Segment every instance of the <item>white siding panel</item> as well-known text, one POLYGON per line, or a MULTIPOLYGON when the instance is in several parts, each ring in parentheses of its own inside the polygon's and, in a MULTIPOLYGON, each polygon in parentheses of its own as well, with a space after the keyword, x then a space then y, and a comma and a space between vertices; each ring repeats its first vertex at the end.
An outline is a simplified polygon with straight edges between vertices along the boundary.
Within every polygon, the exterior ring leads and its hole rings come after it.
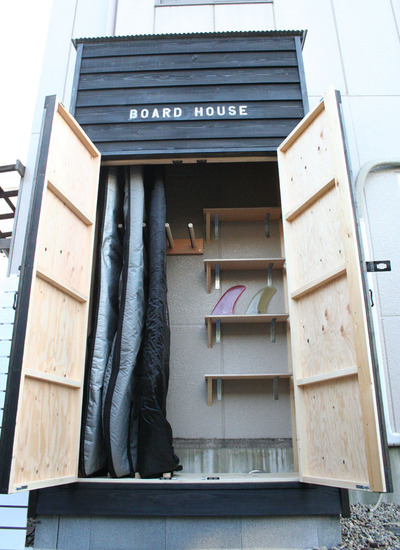
POLYGON ((379 305, 385 316, 400 316, 400 248, 397 240, 400 235, 400 188, 398 175, 390 169, 371 173, 367 179, 365 187, 365 195, 371 243, 371 252, 375 260, 391 260, 392 271, 376 275, 376 287, 379 293, 379 305))
POLYGON ((322 97, 325 90, 332 85, 342 91, 346 90, 335 26, 330 2, 314 0, 274 0, 274 6, 276 25, 276 30, 295 29, 308 30, 303 51, 304 64, 306 76, 307 90, 309 95, 322 97))
POLYGON ((400 401, 398 397, 400 393, 400 378, 398 372, 398 345, 400 341, 400 316, 391 318, 389 317, 382 319, 383 359, 384 357, 385 367, 386 390, 388 394, 388 403, 389 417, 388 422, 391 428, 394 433, 400 433, 400 401))
POLYGON ((25 548, 26 530, 24 529, 0 529, 0 546, 1 550, 20 550, 25 548))
POLYGON ((115 34, 123 36, 134 34, 152 34, 154 31, 154 14, 155 10, 154 5, 154 0, 138 0, 134 1, 130 0, 118 0, 118 8, 115 34))
POLYGON ((15 291, 4 291, 0 290, 0 308, 8 307, 12 307, 13 305, 15 291))
POLYGON ((33 132, 40 132, 43 113, 44 99, 46 95, 57 94, 64 102, 68 108, 70 97, 64 97, 66 75, 66 71, 70 54, 74 57, 75 49, 71 42, 77 0, 63 0, 63 2, 53 2, 53 6, 50 21, 49 30, 44 58, 42 67, 43 71, 40 79, 37 104, 33 125, 33 132))
POLYGON ((18 289, 19 279, 18 277, 14 276, 10 277, 0 279, 0 292, 14 292, 18 289))
POLYGON ((211 32, 214 30, 213 15, 213 6, 208 5, 204 6, 191 6, 169 7, 157 7, 155 13, 155 33, 179 33, 202 32, 211 32))
POLYGON ((226 31, 248 31, 271 30, 275 29, 272 4, 234 4, 232 5, 217 5, 214 7, 215 13, 215 31, 219 32, 226 31))
MULTIPOLYGON (((27 519, 28 493, 11 495, 0 495, 0 550, 16 550, 25 548, 26 531, 27 519)), ((15 292, 17 291, 19 280, 16 276, 11 278, 0 279, 0 327, 0 426, 2 421, 8 370, 11 341, 15 312, 13 307, 15 292)))
POLYGON ((400 219, 398 215, 400 208, 400 183, 399 174, 392 170, 383 170, 370 173, 365 184, 365 209, 369 238, 368 248, 370 252, 369 257, 376 260, 391 260, 392 271, 378 274, 371 276, 374 290, 374 298, 375 304, 373 311, 376 317, 377 328, 376 333, 380 340, 380 348, 385 381, 388 417, 387 421, 393 433, 400 433, 400 401, 398 397, 400 390, 400 378, 398 372, 398 350, 400 339, 400 296, 399 292, 400 284, 400 249, 397 243, 396 236, 400 235, 400 219))
POLYGON ((27 521, 27 508, 24 506, 20 507, 4 506, 0 506, 0 527, 4 527, 11 526, 14 528, 25 528, 27 521))
POLYGON ((359 160, 361 167, 365 162, 377 159, 390 157, 399 158, 399 145, 400 111, 400 97, 350 97, 347 101, 351 108, 352 118, 356 137, 359 160))
POLYGON ((8 373, 9 363, 9 358, 5 357, 1 358, 0 359, 0 373, 8 373))
POLYGON ((0 494, 0 506, 28 506, 29 492, 21 492, 19 493, 18 493, 7 495, 0 494))
POLYGON ((73 36, 77 38, 84 37, 92 37, 105 36, 107 33, 107 25, 109 0, 85 0, 84 2, 80 1, 77 2, 76 14, 74 22, 73 32, 73 36))
POLYGON ((1 341, 0 339, 0 357, 9 357, 10 353, 11 340, 5 340, 1 341))
POLYGON ((1 323, 13 323, 15 314, 15 311, 11 308, 2 308, 0 311, 0 315, 1 323))
POLYGON ((0 391, 5 391, 6 387, 7 379, 7 374, 1 373, 0 374, 0 391))
POLYGON ((396 20, 398 29, 400 29, 400 3, 397 1, 399 0, 391 0, 391 2, 393 10, 396 20))
POLYGON ((11 323, 1 323, 1 311, 0 314, 0 340, 9 340, 11 341, 13 330, 13 324, 11 323))
POLYGON ((334 7, 347 84, 349 95, 391 95, 400 94, 400 73, 398 69, 400 62, 400 45, 394 16, 390 0, 380 0, 377 4, 376 0, 333 0, 334 7))

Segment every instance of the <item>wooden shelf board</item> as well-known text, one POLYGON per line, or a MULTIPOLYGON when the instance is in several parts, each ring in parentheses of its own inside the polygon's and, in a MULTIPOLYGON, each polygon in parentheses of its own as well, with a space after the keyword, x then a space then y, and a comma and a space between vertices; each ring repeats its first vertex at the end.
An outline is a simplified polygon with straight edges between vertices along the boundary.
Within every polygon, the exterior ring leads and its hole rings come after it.
MULTIPOLYGON (((279 374, 210 374, 204 376, 207 383, 207 402, 210 407, 213 403, 213 380, 217 380, 217 399, 221 401, 222 395, 222 380, 258 380, 260 379, 277 381, 277 379, 286 379, 291 378, 292 374, 290 373, 283 373, 279 374)), ((278 386, 274 383, 274 399, 278 399, 278 386)))
POLYGON ((285 258, 254 258, 220 259, 216 259, 204 259, 205 270, 208 264, 213 270, 218 263, 221 270, 267 270, 270 264, 273 263, 273 269, 282 269, 285 263, 285 258))
POLYGON ((285 264, 285 258, 250 258, 220 259, 211 258, 213 259, 204 259, 204 265, 206 273, 206 287, 207 293, 211 293, 211 272, 215 270, 215 266, 218 265, 220 270, 263 270, 267 271, 270 264, 272 264, 272 269, 282 269, 285 264))
POLYGON ((180 255, 202 255, 204 252, 204 239, 201 238, 197 239, 196 237, 195 242, 196 247, 192 248, 191 244, 190 239, 174 239, 174 246, 172 249, 168 244, 167 249, 167 256, 180 255))
POLYGON ((289 314, 256 314, 254 315, 209 315, 205 316, 205 322, 207 326, 207 331, 208 347, 212 348, 212 325, 218 321, 222 324, 237 324, 260 323, 270 323, 274 320, 277 322, 286 322, 289 318, 289 314))
POLYGON ((281 218, 281 207, 254 207, 252 208, 211 208, 203 209, 204 215, 207 220, 207 214, 213 217, 216 213, 219 217, 219 221, 264 221, 266 214, 270 213, 270 220, 277 220, 281 218))
POLYGON ((208 322, 215 323, 218 319, 222 323, 235 324, 258 323, 270 323, 274 318, 278 322, 284 322, 288 320, 289 316, 288 314, 267 314, 245 315, 206 315, 205 319, 208 324, 208 322))
POLYGON ((280 219, 282 215, 280 207, 254 207, 252 208, 213 208, 203 209, 203 211, 206 223, 206 242, 209 243, 211 238, 211 223, 214 222, 214 216, 218 214, 218 222, 223 222, 228 221, 239 222, 248 221, 253 222, 265 220, 267 214, 269 214, 269 220, 276 220, 280 219))
POLYGON ((205 374, 205 379, 216 380, 216 379, 231 380, 237 380, 246 379, 250 380, 257 379, 263 379, 286 378, 291 378, 293 374, 289 373, 275 373, 273 374, 205 374))

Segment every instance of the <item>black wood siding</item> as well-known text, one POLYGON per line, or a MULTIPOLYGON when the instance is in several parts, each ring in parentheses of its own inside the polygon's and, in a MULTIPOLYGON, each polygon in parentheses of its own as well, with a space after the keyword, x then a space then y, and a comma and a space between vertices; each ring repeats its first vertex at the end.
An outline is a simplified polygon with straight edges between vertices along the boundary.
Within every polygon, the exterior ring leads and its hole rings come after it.
POLYGON ((307 108, 301 53, 302 32, 222 33, 214 34, 173 35, 75 40, 78 56, 72 105, 72 112, 106 159, 222 155, 257 154, 275 154, 277 147, 304 115, 307 108), (137 119, 130 119, 131 108, 137 111, 137 119), (239 114, 239 106, 245 106, 244 113, 239 114), (179 116, 174 117, 173 112, 177 107, 179 116))
POLYGON ((78 483, 45 489, 31 493, 31 499, 36 499, 36 514, 41 515, 53 515, 139 517, 226 517, 335 515, 349 516, 348 491, 335 488, 291 482, 273 483, 225 483, 218 485, 211 485, 206 482, 199 484, 176 484, 172 483, 137 485, 130 483, 78 483))

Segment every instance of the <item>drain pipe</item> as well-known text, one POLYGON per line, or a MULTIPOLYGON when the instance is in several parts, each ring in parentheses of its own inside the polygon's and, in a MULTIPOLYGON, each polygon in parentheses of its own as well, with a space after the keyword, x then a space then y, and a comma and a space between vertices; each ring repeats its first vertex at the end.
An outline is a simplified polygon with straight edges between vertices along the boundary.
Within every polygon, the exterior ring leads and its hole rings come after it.
POLYGON ((356 194, 357 205, 361 205, 365 201, 364 192, 364 188, 366 180, 368 176, 371 171, 379 169, 380 170, 390 168, 396 169, 400 169, 400 159, 394 159, 379 159, 365 163, 361 168, 358 174, 355 182, 356 194))
POLYGON ((115 36, 116 24, 117 13, 118 5, 118 0, 109 0, 107 18, 107 25, 106 32, 107 36, 115 36))
MULTIPOLYGON (((373 171, 387 169, 400 169, 400 159, 396 158, 383 158, 365 163, 361 168, 358 174, 355 182, 356 200, 359 212, 361 215, 362 205, 366 206, 365 193, 365 185, 368 175, 373 171)), ((380 369, 381 386, 384 412, 387 421, 390 417, 388 407, 388 398, 384 376, 380 369)), ((400 433, 394 432, 388 421, 387 428, 387 434, 388 444, 392 446, 396 446, 400 445, 400 433)), ((366 222, 360 214, 360 223, 362 231, 363 241, 363 245, 366 253, 367 253, 368 244, 366 232, 366 222)), ((381 348, 380 338, 377 338, 376 345, 380 364, 383 364, 383 356, 381 348)), ((376 333, 380 335, 379 325, 376 313, 373 316, 376 333)))

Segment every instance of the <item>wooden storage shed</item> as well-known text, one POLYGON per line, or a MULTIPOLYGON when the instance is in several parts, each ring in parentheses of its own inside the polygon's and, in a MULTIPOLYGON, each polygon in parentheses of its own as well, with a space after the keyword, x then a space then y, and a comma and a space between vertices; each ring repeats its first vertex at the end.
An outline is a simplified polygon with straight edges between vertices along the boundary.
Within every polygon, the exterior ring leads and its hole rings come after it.
POLYGON ((2 492, 38 489, 38 512, 97 515, 227 515, 336 514, 343 510, 343 489, 390 490, 390 476, 366 293, 341 122, 339 94, 331 89, 316 108, 309 113, 300 51, 304 33, 295 31, 134 37, 76 40, 78 55, 71 116, 54 97, 47 98, 19 291, 0 447, 2 492), (255 448, 273 440, 293 441, 294 468, 291 472, 192 471, 179 473, 171 480, 79 478, 78 465, 81 413, 100 165, 103 171, 112 166, 163 164, 168 220, 175 238, 184 240, 168 250, 168 279, 171 322, 171 377, 168 412, 177 441, 251 441, 255 448), (233 316, 209 315, 220 297, 232 285, 245 282, 248 299, 240 298, 233 316), (277 291, 265 312, 246 316, 245 306, 260 287, 273 285, 277 291), (193 250, 185 232, 188 221, 204 241, 193 250))

